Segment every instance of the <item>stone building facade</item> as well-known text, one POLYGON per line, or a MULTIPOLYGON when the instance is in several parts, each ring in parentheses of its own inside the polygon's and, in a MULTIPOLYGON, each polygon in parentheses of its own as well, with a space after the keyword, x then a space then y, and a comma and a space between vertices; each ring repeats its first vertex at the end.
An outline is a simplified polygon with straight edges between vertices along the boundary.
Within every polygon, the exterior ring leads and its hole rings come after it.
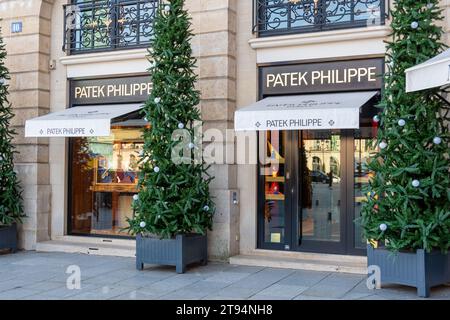
MULTIPOLYGON (((68 233, 69 181, 69 142, 63 138, 24 138, 24 121, 52 112, 65 110, 70 104, 70 80, 103 78, 145 74, 148 67, 146 48, 100 51, 72 54, 62 49, 65 35, 63 5, 67 5, 70 0, 0 0, 0 24, 8 53, 7 64, 11 72, 10 99, 16 115, 12 124, 18 133, 15 143, 19 152, 15 160, 24 190, 24 200, 27 217, 20 229, 20 244, 23 249, 82 251, 100 242, 101 238, 74 237, 68 233), (13 33, 11 25, 21 21, 21 32, 13 33)), ((260 36, 255 31, 254 0, 185 0, 191 16, 195 35, 192 43, 195 55, 198 59, 199 88, 202 95, 200 107, 206 128, 220 129, 226 135, 227 129, 234 129, 234 112, 261 99, 259 69, 264 66, 291 63, 305 63, 384 56, 386 39, 389 33, 389 16, 383 24, 315 32, 298 32, 260 36)), ((258 247, 258 191, 257 166, 253 164, 237 164, 230 158, 236 146, 232 139, 225 143, 228 156, 224 164, 213 165, 211 171, 215 178, 211 186, 217 209, 214 219, 214 230, 209 234, 210 257, 223 260, 239 254, 253 254, 258 247)), ((132 254, 132 241, 105 237, 112 247, 116 242, 119 249, 105 252, 132 254)), ((450 27, 450 1, 441 1, 446 17, 444 23, 447 37, 450 27)), ((257 149, 247 151, 256 154, 257 149)))
MULTIPOLYGON (((143 48, 69 56, 61 49, 64 41, 63 27, 64 19, 63 6, 70 1, 6 0, 0 3, 1 28, 8 52, 7 64, 11 72, 10 99, 16 115, 12 124, 18 133, 15 143, 19 152, 16 158, 16 164, 24 190, 25 209, 27 217, 20 231, 21 248, 33 251, 39 243, 62 238, 67 234, 66 216, 67 208, 67 141, 59 138, 24 138, 24 126, 26 120, 52 112, 63 110, 68 106, 68 78, 116 76, 138 73, 145 73, 148 68, 147 51, 143 48), (21 21, 23 28, 20 33, 11 33, 11 23, 21 21)), ((208 125, 220 128, 232 128, 233 113, 236 105, 236 1, 220 0, 188 0, 186 4, 191 14, 195 37, 193 41, 194 54, 198 58, 199 88, 202 93, 201 109, 203 118, 208 125)), ((210 249, 212 257, 223 259, 238 252, 236 241, 239 213, 237 208, 232 206, 231 193, 237 189, 237 168, 233 165, 217 165, 211 169, 216 178, 212 186, 212 194, 216 197, 217 209, 212 236, 215 240, 210 249)))

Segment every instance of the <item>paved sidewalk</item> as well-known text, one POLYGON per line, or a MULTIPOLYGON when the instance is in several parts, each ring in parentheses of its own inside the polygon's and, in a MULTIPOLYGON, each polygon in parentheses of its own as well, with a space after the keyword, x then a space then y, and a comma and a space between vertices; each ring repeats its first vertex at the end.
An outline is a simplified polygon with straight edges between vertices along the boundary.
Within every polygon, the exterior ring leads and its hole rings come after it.
MULTIPOLYGON (((268 300, 355 299, 417 299, 415 288, 391 285, 379 290, 367 290, 365 277, 361 275, 284 269, 238 266, 226 264, 211 263, 206 266, 195 266, 182 275, 176 275, 174 267, 149 266, 143 271, 136 271, 134 259, 117 257, 93 256, 78 254, 52 253, 21 252, 16 254, 0 255, 0 299, 117 299, 205 299, 224 300, 255 299, 268 300), (81 290, 67 290, 66 282, 69 275, 66 271, 70 265, 79 266, 81 271, 81 290)), ((431 292, 431 299, 450 299, 450 285, 434 288, 431 292)))

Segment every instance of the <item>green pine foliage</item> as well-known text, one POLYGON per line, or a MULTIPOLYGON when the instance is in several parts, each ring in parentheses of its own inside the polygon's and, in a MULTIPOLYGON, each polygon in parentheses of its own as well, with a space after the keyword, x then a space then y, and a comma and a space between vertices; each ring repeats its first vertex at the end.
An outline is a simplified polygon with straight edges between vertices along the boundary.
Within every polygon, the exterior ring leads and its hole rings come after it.
POLYGON ((10 126, 10 122, 13 117, 12 108, 8 100, 8 86, 5 82, 10 79, 8 70, 5 65, 6 56, 6 52, 0 29, 0 226, 8 226, 14 223, 21 222, 23 217, 23 208, 21 190, 19 186, 17 174, 14 170, 14 166, 13 159, 15 151, 12 142, 15 131, 10 126))
POLYGON ((363 209, 362 224, 366 238, 378 242, 393 251, 424 249, 428 251, 436 249, 447 251, 450 245, 450 220, 449 127, 449 108, 436 97, 437 88, 414 93, 405 93, 405 70, 435 56, 442 51, 443 46, 441 42, 442 28, 435 23, 443 19, 438 0, 396 0, 392 12, 392 39, 388 44, 387 64, 388 68, 385 78, 385 84, 379 117, 380 127, 375 145, 379 151, 371 157, 369 168, 374 175, 370 182, 367 192, 368 198, 363 209))
POLYGON ((135 215, 129 222, 129 231, 133 234, 153 235, 162 238, 171 238, 179 234, 199 233, 204 235, 212 226, 212 218, 214 211, 214 206, 209 193, 209 184, 212 179, 207 172, 208 168, 203 160, 194 162, 194 153, 201 149, 202 145, 195 145, 194 134, 194 122, 202 120, 197 106, 200 101, 200 93, 195 88, 197 77, 194 71, 196 59, 192 57, 191 41, 192 37, 190 17, 184 7, 184 0, 170 0, 160 5, 155 22, 155 37, 150 50, 150 72, 153 85, 153 91, 144 108, 146 118, 150 125, 144 132, 144 148, 140 163, 141 169, 139 180, 140 191, 138 197, 134 202, 135 215), (181 142, 184 149, 188 148, 190 156, 188 163, 176 164, 171 159, 173 150, 181 142), (193 142, 184 140, 172 139, 172 134, 181 128, 188 131, 193 142))

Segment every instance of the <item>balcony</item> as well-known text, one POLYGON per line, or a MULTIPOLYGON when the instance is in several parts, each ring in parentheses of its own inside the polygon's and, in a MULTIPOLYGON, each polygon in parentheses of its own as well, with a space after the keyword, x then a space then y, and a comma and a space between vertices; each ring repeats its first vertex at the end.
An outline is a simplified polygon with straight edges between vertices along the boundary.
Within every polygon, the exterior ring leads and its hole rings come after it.
POLYGON ((64 6, 64 44, 63 49, 68 55, 92 52, 97 52, 122 49, 129 49, 146 47, 151 43, 154 33, 154 19, 157 11, 159 0, 73 0, 72 4, 64 6))
POLYGON ((387 14, 387 10, 385 0, 253 0, 253 32, 262 37, 301 33, 318 32, 322 31, 379 25, 384 25, 387 14))

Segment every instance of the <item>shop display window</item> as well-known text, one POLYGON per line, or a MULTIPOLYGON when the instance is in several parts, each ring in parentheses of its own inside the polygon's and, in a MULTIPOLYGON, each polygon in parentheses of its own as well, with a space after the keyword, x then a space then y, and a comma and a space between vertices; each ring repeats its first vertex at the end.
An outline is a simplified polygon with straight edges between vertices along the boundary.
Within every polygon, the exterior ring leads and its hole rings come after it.
POLYGON ((70 176, 71 180, 69 189, 70 195, 70 234, 118 235, 128 235, 124 229, 127 225, 127 218, 132 217, 133 213, 132 207, 133 195, 138 193, 139 155, 143 147, 142 126, 138 126, 136 119, 112 126, 110 137, 93 137, 71 138, 70 176))

